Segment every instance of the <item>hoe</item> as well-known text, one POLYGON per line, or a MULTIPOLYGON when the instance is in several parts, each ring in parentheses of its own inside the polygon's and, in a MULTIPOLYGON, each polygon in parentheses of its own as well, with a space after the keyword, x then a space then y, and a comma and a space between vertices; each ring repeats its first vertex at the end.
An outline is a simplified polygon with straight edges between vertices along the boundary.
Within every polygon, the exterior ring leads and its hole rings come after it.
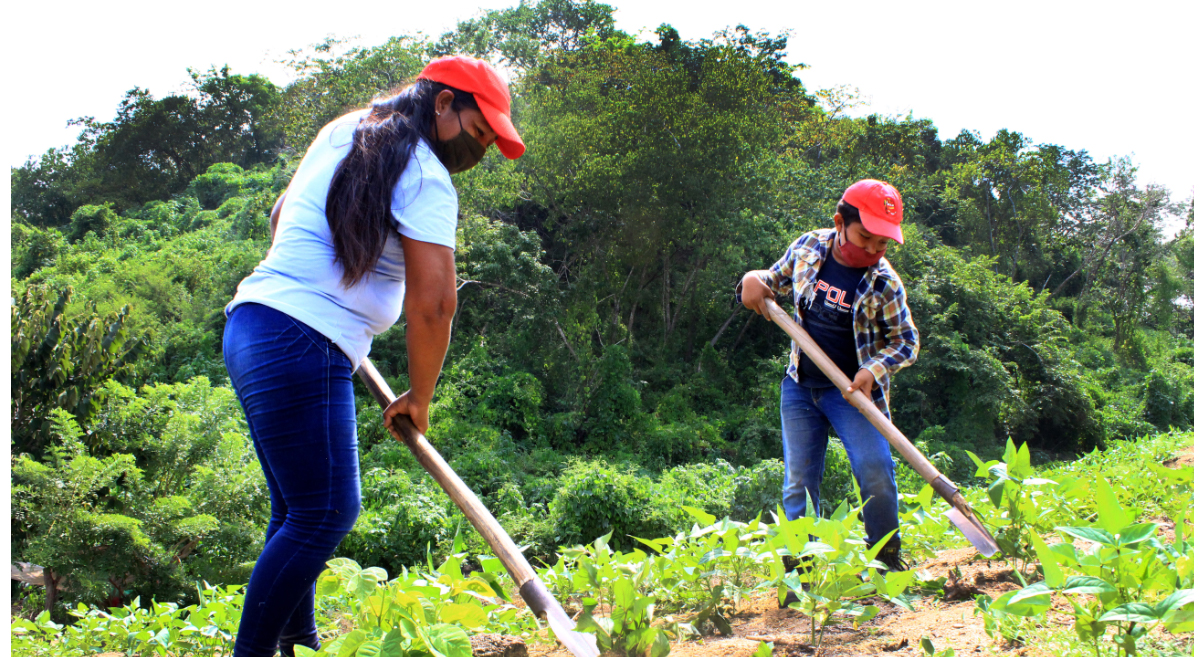
MULTIPOLYGON (((520 551, 495 518, 451 468, 407 416, 399 415, 387 429, 409 448, 419 462, 443 488, 488 544, 518 585, 520 594, 533 612, 547 621, 558 640, 576 657, 599 657, 594 636, 575 631, 575 625, 537 576, 520 551)), ((395 399, 395 395, 369 359, 364 359, 358 371, 359 376, 379 404, 385 408, 395 399)))
MULTIPOLYGON (((951 508, 945 515, 983 556, 990 557, 999 552, 999 547, 992 535, 977 518, 955 484, 942 474, 892 423, 862 391, 855 391, 849 400, 881 433, 891 445, 935 491, 950 504, 951 508)), ((809 334, 772 300, 764 300, 769 319, 781 327, 799 346, 801 351, 816 364, 840 390, 845 390, 852 382, 827 356, 812 339, 809 334)))

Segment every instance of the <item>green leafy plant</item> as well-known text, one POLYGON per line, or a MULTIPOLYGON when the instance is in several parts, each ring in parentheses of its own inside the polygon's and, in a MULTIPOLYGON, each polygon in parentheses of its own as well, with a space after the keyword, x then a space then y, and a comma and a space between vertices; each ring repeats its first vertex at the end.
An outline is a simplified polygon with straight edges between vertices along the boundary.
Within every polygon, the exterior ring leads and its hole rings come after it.
POLYGON ((597 639, 597 645, 602 651, 631 656, 663 657, 670 652, 670 644, 666 630, 653 624, 655 619, 655 597, 639 594, 630 579, 619 579, 614 582, 609 606, 610 614, 607 618, 593 615, 600 601, 595 598, 583 598, 584 608, 577 621, 577 629, 594 634, 597 639))
POLYGON ((1017 448, 1010 437, 1007 442, 1002 462, 994 460, 985 463, 971 451, 966 452, 977 466, 976 477, 994 477, 987 489, 987 497, 1000 514, 988 517, 999 527, 996 541, 1013 566, 1014 575, 1025 584, 1028 566, 1037 559, 1030 536, 1050 530, 1055 515, 1061 511, 1064 494, 1080 486, 1077 479, 1071 479, 1062 485, 1052 480, 1036 476, 1030 461, 1030 452, 1027 442, 1017 448), (1058 495, 1050 496, 1049 490, 1057 491, 1058 495))
POLYGON ((216 587, 205 584, 197 589, 198 602, 189 606, 151 602, 149 608, 142 608, 138 599, 127 605, 107 610, 90 609, 81 604, 69 613, 76 619, 70 626, 54 623, 46 611, 33 620, 17 619, 12 622, 13 655, 30 655, 43 654, 47 646, 53 646, 55 657, 70 657, 106 652, 118 651, 133 655, 208 655, 227 654, 232 648, 233 636, 240 620, 244 596, 241 586, 216 587))
POLYGON ((1124 655, 1134 655, 1137 651, 1137 641, 1158 624, 1173 633, 1192 631, 1194 611, 1193 574, 1194 548, 1187 535, 1187 525, 1181 515, 1176 524, 1177 535, 1174 544, 1164 545, 1154 537, 1159 523, 1136 523, 1133 516, 1121 506, 1108 482, 1102 479, 1096 485, 1098 523, 1090 526, 1057 528, 1065 540, 1048 546, 1036 535, 1030 537, 1041 559, 1045 580, 1002 596, 991 605, 993 609, 1024 616, 1038 616, 1049 608, 1052 593, 1057 592, 1067 596, 1071 604, 1075 630, 1081 641, 1092 645, 1097 656, 1101 651, 1100 642, 1110 627, 1114 630, 1113 640, 1124 655), (1075 548, 1073 540, 1081 540, 1089 545, 1085 548, 1075 548), (1072 571, 1079 574, 1067 576, 1072 571))
POLYGON ((333 559, 317 581, 317 596, 339 598, 344 604, 355 629, 324 644, 318 652, 297 645, 297 655, 326 655, 374 657, 382 655, 393 657, 467 657, 472 653, 467 630, 482 630, 495 621, 511 620, 520 613, 485 579, 477 576, 464 577, 461 573, 462 557, 456 556, 449 559, 437 570, 427 575, 416 572, 405 572, 389 582, 386 570, 376 567, 364 569, 350 559, 333 559))
MULTIPOLYGON (((870 548, 855 532, 860 506, 853 509, 843 501, 827 520, 811 514, 790 521, 784 520, 774 526, 775 535, 769 542, 776 557, 773 567, 776 581, 782 584, 778 591, 780 603, 784 602, 786 589, 790 589, 799 599, 790 605, 810 617, 810 643, 819 651, 822 644, 825 628, 840 618, 849 618, 857 626, 875 617, 881 611, 877 606, 858 604, 864 599, 877 596, 911 611, 913 607, 904 592, 915 576, 913 571, 887 572, 887 567, 874 559, 894 533, 894 530, 870 548), (785 574, 782 559, 785 554, 803 560, 803 566, 785 574)), ((807 508, 811 510, 813 506, 810 500, 807 508)))
POLYGON ((732 521, 728 517, 718 522, 715 516, 693 507, 683 506, 683 510, 699 521, 689 532, 682 532, 673 537, 649 540, 637 539, 660 555, 662 566, 655 591, 672 609, 693 611, 694 615, 679 627, 686 633, 707 634, 710 627, 726 635, 733 634, 728 618, 758 578, 766 574, 765 562, 772 556, 763 549, 768 531, 758 518, 746 523, 732 521))

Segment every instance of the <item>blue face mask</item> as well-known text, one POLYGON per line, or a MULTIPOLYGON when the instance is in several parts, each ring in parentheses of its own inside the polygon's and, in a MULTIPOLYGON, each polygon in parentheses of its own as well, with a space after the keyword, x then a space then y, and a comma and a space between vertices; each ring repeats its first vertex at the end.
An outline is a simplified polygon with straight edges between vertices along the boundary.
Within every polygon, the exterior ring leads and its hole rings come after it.
MULTIPOLYGON (((462 127, 461 114, 459 114, 460 133, 455 137, 445 140, 438 139, 434 144, 434 149, 438 158, 451 175, 468 170, 477 164, 485 154, 486 148, 472 135, 462 127)), ((436 121, 435 122, 435 135, 437 130, 436 121)))

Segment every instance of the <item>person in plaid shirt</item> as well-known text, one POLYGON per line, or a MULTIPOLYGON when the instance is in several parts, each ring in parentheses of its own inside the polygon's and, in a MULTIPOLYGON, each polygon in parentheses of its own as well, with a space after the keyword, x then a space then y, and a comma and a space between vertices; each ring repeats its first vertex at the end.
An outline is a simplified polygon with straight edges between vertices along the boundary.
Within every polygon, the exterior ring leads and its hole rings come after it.
MULTIPOLYGON (((846 400, 853 390, 866 391, 886 415, 892 374, 916 361, 920 341, 907 304, 903 282, 883 256, 890 242, 904 243, 900 227, 904 210, 900 194, 888 183, 867 179, 848 187, 833 214, 834 228, 811 231, 799 237, 770 269, 747 272, 739 286, 740 302, 760 314, 765 314, 764 299, 791 293, 796 319, 853 384, 841 393, 793 341, 787 375, 781 383, 781 413, 785 470, 782 505, 789 521, 806 514, 806 491, 819 511, 819 488, 823 475, 829 428, 833 428, 843 443, 866 505, 862 513, 869 543, 873 545, 899 526, 894 466, 887 439, 846 400)), ((900 557, 900 536, 895 534, 877 558, 894 570, 907 569, 900 557)))

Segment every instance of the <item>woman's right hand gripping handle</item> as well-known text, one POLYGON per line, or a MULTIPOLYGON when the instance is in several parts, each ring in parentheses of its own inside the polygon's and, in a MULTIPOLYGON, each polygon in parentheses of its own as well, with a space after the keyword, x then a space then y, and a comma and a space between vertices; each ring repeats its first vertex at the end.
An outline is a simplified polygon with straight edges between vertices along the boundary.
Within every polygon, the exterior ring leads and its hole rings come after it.
POLYGON ((429 426, 429 407, 449 343, 452 321, 457 305, 456 273, 453 249, 446 246, 415 240, 402 235, 401 240, 405 258, 406 292, 404 308, 410 384, 410 389, 401 395, 384 410, 385 424, 389 426, 396 415, 407 414, 421 433, 427 433, 429 426))

